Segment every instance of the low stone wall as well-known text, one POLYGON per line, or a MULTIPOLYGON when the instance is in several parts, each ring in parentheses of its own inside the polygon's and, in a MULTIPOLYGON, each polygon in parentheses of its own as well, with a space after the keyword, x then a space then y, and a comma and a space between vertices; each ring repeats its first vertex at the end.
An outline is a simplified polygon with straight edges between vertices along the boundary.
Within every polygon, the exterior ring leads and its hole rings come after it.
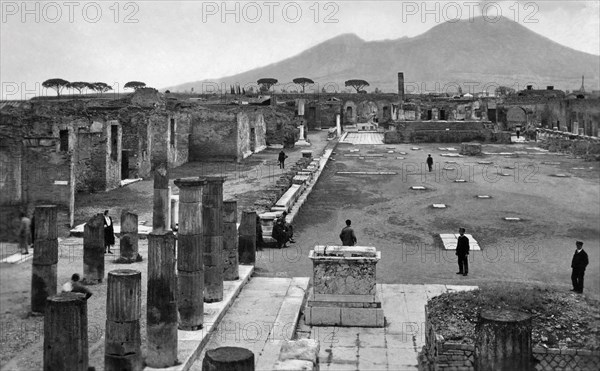
MULTIPOLYGON (((475 345, 455 341, 445 340, 442 335, 437 333, 435 327, 429 320, 427 304, 425 310, 425 330, 426 342, 419 354, 419 369, 430 371, 453 370, 475 370, 475 362, 474 357, 475 345)), ((559 349, 536 346, 532 349, 533 357, 536 361, 534 369, 540 371, 551 371, 559 369, 588 370, 596 370, 600 368, 600 351, 593 351, 582 349, 559 349)))
POLYGON ((538 129, 538 139, 540 142, 540 147, 547 149, 552 152, 558 152, 567 153, 583 157, 589 160, 593 160, 600 161, 600 139, 598 138, 582 136, 565 132, 556 131, 544 129, 538 129))
POLYGON ((490 127, 490 123, 479 121, 458 121, 454 122, 438 121, 408 121, 404 122, 399 122, 389 125, 389 129, 384 134, 384 143, 388 144, 434 142, 435 143, 456 143, 474 141, 492 143, 510 143, 510 133, 506 132, 494 132, 490 127))

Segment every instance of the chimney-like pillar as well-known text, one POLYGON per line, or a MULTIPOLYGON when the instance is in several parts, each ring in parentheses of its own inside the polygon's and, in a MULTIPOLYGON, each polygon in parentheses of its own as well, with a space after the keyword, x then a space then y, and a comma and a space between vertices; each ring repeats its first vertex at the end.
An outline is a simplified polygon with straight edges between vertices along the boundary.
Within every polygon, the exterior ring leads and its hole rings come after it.
POLYGON ((404 76, 403 72, 399 72, 398 75, 398 90, 399 98, 400 102, 403 102, 405 93, 404 90, 404 76))

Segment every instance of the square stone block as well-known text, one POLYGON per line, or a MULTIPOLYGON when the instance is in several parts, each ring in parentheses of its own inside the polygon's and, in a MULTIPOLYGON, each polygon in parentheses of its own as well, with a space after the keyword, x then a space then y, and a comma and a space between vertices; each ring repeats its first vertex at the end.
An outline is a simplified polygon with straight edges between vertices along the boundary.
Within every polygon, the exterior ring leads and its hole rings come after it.
POLYGON ((333 307, 312 307, 307 305, 305 313, 305 320, 306 324, 313 326, 323 325, 334 326, 341 326, 341 308, 333 307))
POLYGON ((379 308, 342 308, 341 313, 341 318, 342 326, 359 327, 383 327, 383 309, 379 308))

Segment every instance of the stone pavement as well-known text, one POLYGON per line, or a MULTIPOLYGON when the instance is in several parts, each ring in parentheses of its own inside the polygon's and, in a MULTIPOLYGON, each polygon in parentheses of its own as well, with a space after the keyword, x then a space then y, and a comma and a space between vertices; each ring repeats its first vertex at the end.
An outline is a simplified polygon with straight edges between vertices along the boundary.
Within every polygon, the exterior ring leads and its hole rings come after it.
POLYGON ((198 371, 202 370, 202 361, 207 350, 225 346, 243 347, 252 351, 255 356, 256 370, 271 370, 278 358, 282 340, 290 340, 298 323, 300 312, 306 291, 308 287, 309 278, 267 278, 255 277, 244 287, 234 303, 229 309, 210 337, 200 356, 190 369, 198 371))
POLYGON ((222 346, 235 346, 249 349, 255 353, 256 370, 272 370, 281 346, 281 340, 290 339, 292 335, 292 329, 299 320, 296 332, 297 338, 312 338, 320 340, 320 350, 319 359, 321 371, 348 370, 416 370, 418 366, 417 356, 425 342, 425 319, 424 306, 428 300, 443 293, 476 289, 477 286, 377 284, 382 291, 382 303, 386 320, 386 326, 382 328, 350 327, 328 327, 309 326, 304 323, 303 314, 297 319, 298 311, 308 284, 308 278, 259 278, 255 277, 244 287, 236 300, 214 332, 199 358, 189 370, 200 371, 205 351, 222 346))
POLYGON ((341 137, 340 143, 349 143, 357 145, 358 144, 384 144, 383 142, 384 134, 376 132, 348 132, 341 137))

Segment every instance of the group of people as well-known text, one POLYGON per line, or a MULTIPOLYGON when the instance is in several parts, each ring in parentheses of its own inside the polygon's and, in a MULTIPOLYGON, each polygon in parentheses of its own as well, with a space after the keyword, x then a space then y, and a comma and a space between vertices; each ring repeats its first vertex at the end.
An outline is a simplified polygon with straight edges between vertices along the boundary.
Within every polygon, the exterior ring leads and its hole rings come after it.
POLYGON ((278 248, 286 248, 288 242, 293 243, 297 242, 293 238, 293 226, 286 221, 287 214, 284 210, 280 217, 275 220, 273 227, 272 233, 272 237, 276 240, 278 248))

